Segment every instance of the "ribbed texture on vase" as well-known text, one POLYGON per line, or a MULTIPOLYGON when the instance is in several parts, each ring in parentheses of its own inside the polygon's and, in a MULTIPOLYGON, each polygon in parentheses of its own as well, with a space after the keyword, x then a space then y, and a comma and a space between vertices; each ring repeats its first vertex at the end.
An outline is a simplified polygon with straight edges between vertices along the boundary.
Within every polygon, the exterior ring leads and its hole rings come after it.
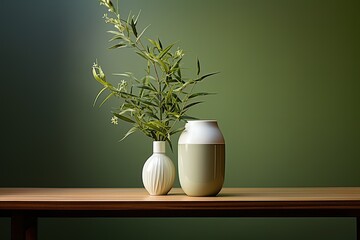
POLYGON ((174 182, 175 176, 175 169, 174 165, 169 157, 164 154, 160 153, 154 153, 145 163, 143 168, 142 175, 143 183, 145 188, 149 193, 151 195, 164 195, 168 193, 172 187, 174 182))

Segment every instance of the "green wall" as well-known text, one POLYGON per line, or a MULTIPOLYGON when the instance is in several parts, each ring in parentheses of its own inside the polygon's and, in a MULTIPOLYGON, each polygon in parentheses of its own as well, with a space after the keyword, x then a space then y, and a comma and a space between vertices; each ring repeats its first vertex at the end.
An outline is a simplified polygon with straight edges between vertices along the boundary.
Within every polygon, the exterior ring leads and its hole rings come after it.
MULTIPOLYGON (((185 66, 189 75, 193 74, 197 55, 201 60, 204 71, 222 72, 200 86, 205 90, 219 93, 206 99, 206 103, 193 110, 192 114, 205 119, 217 119, 225 137, 227 145, 226 174, 225 187, 267 187, 360 186, 360 45, 360 2, 356 0, 327 1, 313 0, 224 0, 220 1, 176 0, 120 0, 124 12, 142 10, 140 26, 151 24, 147 36, 160 38, 167 44, 179 40, 179 45, 186 50, 185 66)), ((141 167, 151 152, 151 141, 139 134, 135 134, 122 143, 117 142, 129 127, 125 125, 114 126, 110 124, 112 101, 99 109, 91 106, 100 86, 92 79, 90 68, 97 57, 106 72, 130 71, 141 74, 145 65, 127 50, 107 51, 109 35, 104 32, 109 28, 101 20, 104 10, 96 0, 29 1, 20 0, 0 2, 1 143, 0 187, 141 187, 141 167)), ((355 239, 355 219, 307 218, 259 219, 255 218, 231 219, 40 219, 39 239, 190 239, 355 239)), ((9 239, 10 220, 3 218, 0 222, 0 239, 9 239)), ((176 164, 177 155, 169 153, 176 164)))

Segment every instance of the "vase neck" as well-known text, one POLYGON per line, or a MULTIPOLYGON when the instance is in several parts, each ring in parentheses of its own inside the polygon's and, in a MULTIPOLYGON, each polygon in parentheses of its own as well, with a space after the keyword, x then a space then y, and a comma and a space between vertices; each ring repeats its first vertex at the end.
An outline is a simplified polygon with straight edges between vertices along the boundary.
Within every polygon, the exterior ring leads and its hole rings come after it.
POLYGON ((165 141, 153 141, 153 153, 165 153, 165 141))

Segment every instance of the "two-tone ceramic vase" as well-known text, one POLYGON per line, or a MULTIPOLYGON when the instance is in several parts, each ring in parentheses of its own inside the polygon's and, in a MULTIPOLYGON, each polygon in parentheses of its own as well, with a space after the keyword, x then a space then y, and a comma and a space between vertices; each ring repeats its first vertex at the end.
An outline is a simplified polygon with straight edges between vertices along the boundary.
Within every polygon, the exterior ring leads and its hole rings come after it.
POLYGON ((225 173, 225 140, 219 128, 216 120, 193 120, 195 121, 190 121, 185 125, 185 129, 180 136, 178 144, 178 165, 180 185, 185 193, 190 196, 215 196, 219 193, 223 186, 225 173))

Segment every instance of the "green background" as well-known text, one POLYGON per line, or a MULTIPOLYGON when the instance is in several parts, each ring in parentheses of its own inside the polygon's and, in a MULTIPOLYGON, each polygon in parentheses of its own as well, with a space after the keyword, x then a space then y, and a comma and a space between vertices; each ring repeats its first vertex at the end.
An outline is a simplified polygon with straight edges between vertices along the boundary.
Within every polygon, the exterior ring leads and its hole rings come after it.
MULTIPOLYGON (((222 73, 201 84, 198 89, 219 93, 205 99, 206 103, 195 108, 192 113, 202 119, 217 119, 225 137, 227 150, 225 187, 283 187, 360 186, 360 93, 360 2, 356 0, 327 1, 313 0, 221 0, 177 0, 121 0, 123 16, 130 10, 137 12, 141 9, 140 27, 152 24, 146 34, 150 37, 160 37, 166 45, 176 41, 186 52, 184 64, 186 76, 194 76, 196 57, 200 58, 204 72, 217 71, 222 73)), ((110 125, 111 109, 117 102, 109 102, 100 109, 91 107, 100 86, 92 78, 90 70, 96 57, 107 73, 131 71, 140 76, 146 64, 129 50, 107 50, 109 35, 104 32, 110 28, 101 18, 105 10, 94 0, 64 0, 60 1, 34 0, 0 1, 1 146, 0 187, 141 187, 141 167, 151 152, 151 140, 138 133, 118 144, 118 141, 130 126, 124 124, 110 125)), ((355 239, 355 220, 350 218, 291 218, 269 219, 254 218, 208 219, 185 219, 40 219, 39 224, 39 239, 222 239, 355 239)), ((0 223, 0 239, 10 239, 10 219, 1 218, 0 223)), ((169 156, 177 163, 177 155, 170 152, 169 156)), ((173 140, 176 145, 178 135, 173 140)), ((180 187, 177 179, 175 186, 180 187)))

